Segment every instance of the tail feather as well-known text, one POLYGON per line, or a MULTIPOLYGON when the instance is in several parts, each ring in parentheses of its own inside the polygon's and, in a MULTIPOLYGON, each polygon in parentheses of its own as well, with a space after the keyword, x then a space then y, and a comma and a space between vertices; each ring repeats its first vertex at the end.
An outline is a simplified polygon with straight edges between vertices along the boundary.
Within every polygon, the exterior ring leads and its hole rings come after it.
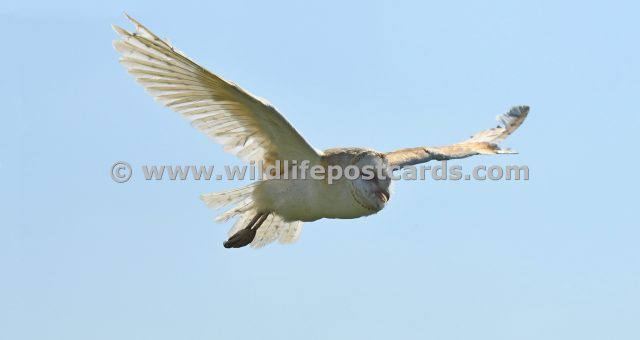
POLYGON ((244 215, 250 212, 257 212, 253 204, 253 202, 249 197, 237 204, 234 208, 230 209, 216 217, 215 220, 218 223, 223 223, 239 215, 244 215))
POLYGON ((302 221, 297 221, 289 222, 276 215, 271 214, 257 232, 256 235, 251 245, 254 248, 260 248, 277 240, 283 244, 287 244, 295 242, 297 240, 302 229, 302 221))
MULTIPOLYGON (((237 219, 228 234, 230 239, 234 237, 239 238, 243 235, 236 235, 243 232, 252 222, 256 215, 263 213, 256 205, 254 199, 253 194, 256 187, 256 183, 240 188, 223 192, 201 194, 201 198, 209 208, 216 209, 227 207, 230 208, 214 219, 218 223, 223 223, 233 218, 237 219)), ((271 213, 252 234, 255 233, 250 244, 252 248, 260 248, 277 240, 281 243, 294 243, 298 238, 302 228, 302 221, 286 221, 281 217, 273 213, 271 213)))
POLYGON ((222 192, 218 192, 203 194, 202 193, 201 198, 209 208, 213 209, 217 209, 233 204, 237 203, 251 197, 255 186, 255 183, 247 186, 243 187, 222 192))

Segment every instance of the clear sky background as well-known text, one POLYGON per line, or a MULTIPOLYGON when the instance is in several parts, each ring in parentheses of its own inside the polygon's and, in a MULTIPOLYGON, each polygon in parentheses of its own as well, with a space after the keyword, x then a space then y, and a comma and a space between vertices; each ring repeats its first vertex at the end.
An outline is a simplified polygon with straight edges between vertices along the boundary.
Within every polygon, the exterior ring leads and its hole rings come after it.
POLYGON ((175 1, 167 4, 151 1, 89 3, 64 1, 34 2, 8 0, 0 10, 3 122, 0 126, 0 271, 0 339, 461 339, 640 339, 640 233, 637 220, 640 47, 640 8, 635 1, 437 2, 322 2, 175 1), (517 156, 477 157, 455 163, 470 167, 481 164, 527 164, 530 168, 530 181, 397 182, 389 206, 376 216, 352 220, 325 220, 305 224, 300 240, 292 246, 272 245, 260 250, 222 248, 229 226, 213 224, 214 215, 199 199, 199 194, 244 185, 238 182, 144 181, 139 175, 126 184, 115 184, 108 175, 111 163, 126 159, 136 168, 143 164, 241 164, 175 114, 154 102, 117 63, 112 22, 131 29, 121 12, 126 11, 209 69, 272 101, 315 147, 365 146, 387 151, 402 147, 453 143, 494 124, 494 117, 513 105, 530 104, 532 112, 523 126, 505 144, 521 151, 517 156))

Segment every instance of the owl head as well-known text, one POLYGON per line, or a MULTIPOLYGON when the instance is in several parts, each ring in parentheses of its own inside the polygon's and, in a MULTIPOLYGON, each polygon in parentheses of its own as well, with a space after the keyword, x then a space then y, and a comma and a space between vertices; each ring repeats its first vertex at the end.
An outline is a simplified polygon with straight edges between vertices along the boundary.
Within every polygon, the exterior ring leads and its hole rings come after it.
POLYGON ((351 165, 359 170, 359 176, 349 180, 353 197, 359 204, 365 208, 374 212, 382 210, 390 198, 390 191, 391 179, 389 175, 389 164, 384 154, 372 150, 368 150, 359 154, 353 158, 351 165))

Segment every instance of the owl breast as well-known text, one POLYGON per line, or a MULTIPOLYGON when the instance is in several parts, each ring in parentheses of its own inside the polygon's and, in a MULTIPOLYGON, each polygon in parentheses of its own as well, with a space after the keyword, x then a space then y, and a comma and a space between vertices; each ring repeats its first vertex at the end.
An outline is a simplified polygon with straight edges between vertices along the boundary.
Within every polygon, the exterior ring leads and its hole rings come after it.
POLYGON ((331 184, 327 184, 325 180, 304 179, 306 180, 268 180, 257 183, 258 186, 254 192, 254 199, 257 206, 267 211, 272 211, 289 221, 313 221, 323 218, 351 219, 373 214, 378 211, 367 208, 358 202, 352 193, 351 188, 347 179, 341 179, 331 184))

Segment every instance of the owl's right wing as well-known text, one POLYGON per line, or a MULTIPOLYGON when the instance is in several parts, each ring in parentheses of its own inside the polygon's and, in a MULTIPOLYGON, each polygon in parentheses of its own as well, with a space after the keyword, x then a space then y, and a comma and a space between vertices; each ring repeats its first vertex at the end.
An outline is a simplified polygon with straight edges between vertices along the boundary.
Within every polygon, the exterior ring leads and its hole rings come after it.
POLYGON ((529 112, 529 106, 516 106, 506 113, 497 116, 497 120, 501 124, 496 127, 481 131, 470 137, 469 139, 459 143, 440 147, 422 147, 403 149, 387 153, 386 156, 391 167, 396 168, 427 162, 431 160, 443 160, 463 158, 480 154, 512 154, 517 152, 511 149, 502 149, 497 145, 511 134, 523 123, 529 112))
POLYGON ((252 95, 235 84, 225 80, 195 63, 184 54, 127 15, 127 18, 136 26, 136 32, 132 33, 118 26, 112 26, 122 39, 114 41, 113 45, 121 55, 120 61, 141 86, 161 103, 191 120, 193 126, 223 145, 225 150, 247 161, 262 161, 265 166, 274 164, 276 160, 308 160, 312 162, 319 160, 320 152, 316 151, 273 106, 265 100, 252 95))

